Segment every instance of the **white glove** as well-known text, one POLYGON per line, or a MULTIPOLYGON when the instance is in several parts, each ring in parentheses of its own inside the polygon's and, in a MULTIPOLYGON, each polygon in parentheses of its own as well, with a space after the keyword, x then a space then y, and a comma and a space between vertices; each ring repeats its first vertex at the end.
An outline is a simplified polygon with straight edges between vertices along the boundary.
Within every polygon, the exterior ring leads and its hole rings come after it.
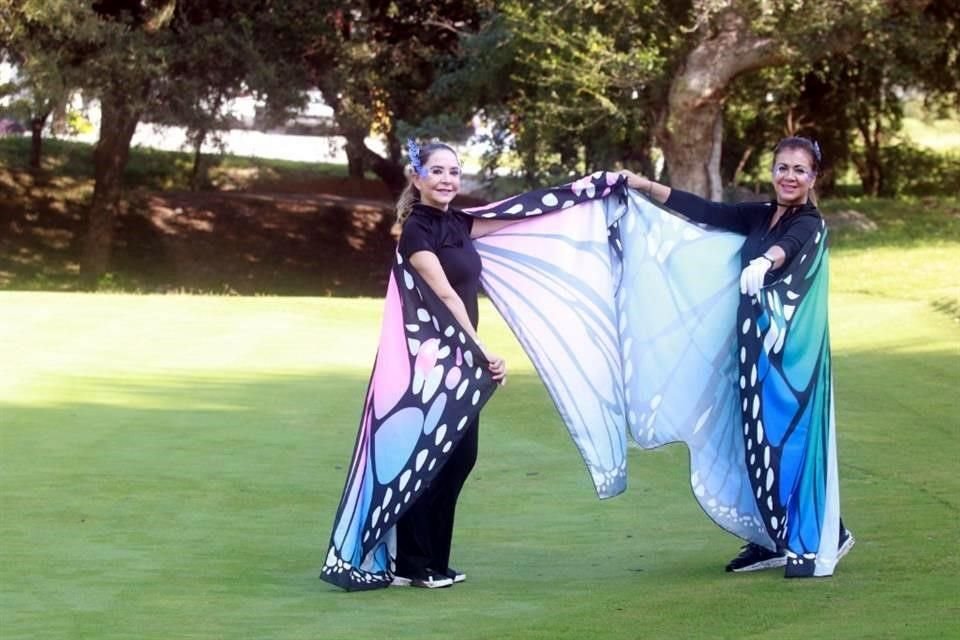
POLYGON ((740 293, 754 296, 758 294, 763 286, 765 276, 771 268, 773 264, 771 260, 763 255, 752 260, 743 270, 740 277, 740 293))

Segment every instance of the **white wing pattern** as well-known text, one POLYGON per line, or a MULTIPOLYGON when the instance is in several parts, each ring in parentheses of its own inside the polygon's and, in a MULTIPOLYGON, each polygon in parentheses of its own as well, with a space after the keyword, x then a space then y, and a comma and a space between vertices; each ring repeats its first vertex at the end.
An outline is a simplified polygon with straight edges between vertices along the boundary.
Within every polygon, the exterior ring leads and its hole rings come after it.
POLYGON ((617 174, 593 174, 593 198, 566 203, 554 194, 573 185, 527 193, 470 213, 487 216, 546 214, 518 222, 475 242, 483 260, 483 286, 533 361, 587 466, 600 498, 615 496, 626 488, 626 432, 643 448, 654 448, 672 442, 685 442, 690 449, 692 490, 705 512, 722 527, 743 538, 767 545, 770 540, 759 514, 743 460, 744 441, 739 429, 735 320, 737 312, 740 236, 705 228, 686 221, 624 187, 617 174))

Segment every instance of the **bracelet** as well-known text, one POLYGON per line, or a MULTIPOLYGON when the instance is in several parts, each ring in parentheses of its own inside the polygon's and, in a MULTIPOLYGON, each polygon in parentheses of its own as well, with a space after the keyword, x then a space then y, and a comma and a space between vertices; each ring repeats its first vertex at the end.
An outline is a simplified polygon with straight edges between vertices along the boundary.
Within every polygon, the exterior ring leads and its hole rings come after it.
POLYGON ((764 259, 768 261, 770 265, 770 268, 773 268, 775 265, 774 260, 765 254, 761 254, 759 257, 764 259))

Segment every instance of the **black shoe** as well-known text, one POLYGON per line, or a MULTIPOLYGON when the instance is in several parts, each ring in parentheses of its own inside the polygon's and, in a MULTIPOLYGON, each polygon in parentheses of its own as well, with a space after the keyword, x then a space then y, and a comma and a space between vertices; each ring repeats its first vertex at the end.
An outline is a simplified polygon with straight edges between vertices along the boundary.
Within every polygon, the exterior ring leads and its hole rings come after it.
POLYGON ((449 577, 436 573, 428 568, 424 573, 408 577, 396 575, 392 579, 391 586, 406 586, 432 589, 437 588, 449 587, 453 584, 454 580, 449 577))
POLYGON ((448 578, 452 579, 454 583, 460 583, 466 581, 466 574, 457 570, 449 567, 444 573, 448 578))
POLYGON ((725 566, 726 572, 746 572, 786 566, 786 557, 783 552, 773 551, 754 543, 748 543, 742 547, 739 554, 725 566))

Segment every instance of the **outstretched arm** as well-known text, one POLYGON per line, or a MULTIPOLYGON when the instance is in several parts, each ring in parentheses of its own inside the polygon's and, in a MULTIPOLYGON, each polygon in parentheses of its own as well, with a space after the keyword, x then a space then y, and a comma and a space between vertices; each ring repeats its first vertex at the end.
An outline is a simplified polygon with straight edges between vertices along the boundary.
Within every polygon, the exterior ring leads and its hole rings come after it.
POLYGON ((672 189, 670 187, 636 174, 628 170, 623 170, 619 173, 626 178, 628 186, 644 193, 661 203, 665 203, 669 199, 672 189))
POLYGON ((524 218, 506 219, 497 219, 475 218, 472 223, 470 234, 471 238, 478 238, 495 232, 502 228, 510 225, 523 219, 524 218))
POLYGON ((620 174, 626 176, 628 186, 638 190, 693 221, 704 223, 744 235, 749 234, 751 227, 759 222, 770 211, 751 203, 743 205, 728 204, 710 201, 694 194, 670 187, 623 170, 620 174))

